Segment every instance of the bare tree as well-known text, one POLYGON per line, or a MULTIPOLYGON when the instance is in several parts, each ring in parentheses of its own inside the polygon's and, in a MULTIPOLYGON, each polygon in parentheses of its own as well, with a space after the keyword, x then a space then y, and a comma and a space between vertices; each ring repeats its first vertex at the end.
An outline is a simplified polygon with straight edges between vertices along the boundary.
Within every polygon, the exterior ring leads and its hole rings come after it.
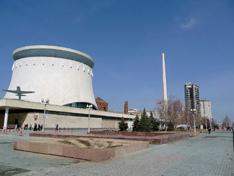
MULTIPOLYGON (((214 118, 211 123, 214 128, 214 125, 217 125, 217 122, 214 118)), ((231 124, 230 123, 230 125, 231 125, 231 124)))
POLYGON ((228 116, 227 114, 223 121, 222 125, 223 129, 225 127, 229 127, 231 124, 231 120, 228 116))
POLYGON ((170 96, 169 100, 168 101, 168 114, 167 112, 169 120, 170 121, 175 125, 181 124, 182 107, 182 103, 181 102, 178 98, 174 96, 170 96))
POLYGON ((182 103, 181 102, 178 98, 174 96, 170 96, 169 100, 167 102, 159 101, 158 101, 157 105, 159 106, 156 109, 158 110, 160 117, 161 126, 163 122, 167 127, 167 124, 170 120, 175 126, 182 123, 180 122, 183 121, 182 103))
POLYGON ((188 123, 190 127, 193 126, 194 126, 194 121, 193 114, 189 112, 187 113, 188 115, 188 123))
POLYGON ((180 115, 180 120, 179 120, 181 124, 188 124, 189 119, 188 115, 189 117, 189 113, 185 111, 182 111, 180 115))
POLYGON ((206 126, 206 118, 205 117, 201 117, 200 120, 200 124, 204 126, 206 126))

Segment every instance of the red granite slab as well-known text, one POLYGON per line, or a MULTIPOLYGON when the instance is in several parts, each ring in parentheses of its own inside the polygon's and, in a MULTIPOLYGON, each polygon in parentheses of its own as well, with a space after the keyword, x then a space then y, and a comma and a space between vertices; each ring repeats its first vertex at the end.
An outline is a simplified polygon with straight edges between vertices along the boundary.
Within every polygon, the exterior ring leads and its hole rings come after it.
POLYGON ((91 131, 90 134, 85 134, 57 133, 46 133, 40 132, 34 133, 30 133, 30 136, 37 137, 42 137, 61 138, 75 138, 80 137, 91 138, 95 138, 114 139, 128 140, 143 141, 149 141, 149 143, 154 144, 162 144, 175 141, 178 140, 190 137, 190 133, 183 132, 179 133, 147 133, 143 132, 141 135, 141 132, 119 132, 121 133, 116 132, 112 132, 108 131, 106 134, 104 130, 102 134, 101 132, 103 131, 99 131, 98 134, 93 134, 97 132, 95 131, 96 132, 91 131), (133 136, 130 136, 131 133, 133 133, 133 136), (128 135, 121 135, 123 134, 127 133, 126 134, 128 135))
POLYGON ((80 148, 76 146, 64 146, 46 143, 45 141, 41 142, 37 140, 38 141, 15 141, 13 145, 14 150, 18 150, 36 153, 44 154, 61 156, 66 157, 77 158, 92 161, 99 162, 97 161, 102 161, 113 158, 118 157, 125 155, 145 149, 149 147, 149 143, 148 141, 142 142, 144 141, 133 141, 128 144, 124 146, 119 146, 111 148, 103 148, 99 149, 93 148, 80 148))

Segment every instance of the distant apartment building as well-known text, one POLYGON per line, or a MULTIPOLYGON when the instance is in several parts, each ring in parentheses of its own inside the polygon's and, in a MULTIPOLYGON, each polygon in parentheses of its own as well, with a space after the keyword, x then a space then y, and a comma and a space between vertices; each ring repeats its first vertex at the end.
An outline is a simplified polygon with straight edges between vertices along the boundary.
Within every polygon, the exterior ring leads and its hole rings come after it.
POLYGON ((128 114, 137 115, 135 114, 139 113, 139 110, 135 108, 134 109, 130 109, 128 110, 128 114))
POLYGON ((191 109, 196 109, 197 114, 200 116, 201 116, 200 106, 199 91, 199 86, 195 84, 190 83, 192 82, 187 82, 189 83, 186 83, 184 87, 185 95, 185 108, 188 113, 189 111, 190 113, 191 109))
MULTIPOLYGON (((138 109, 134 108, 133 109, 129 109, 128 112, 129 115, 135 115, 136 117, 137 113, 140 120, 141 118, 142 113, 143 115, 143 111, 139 111, 138 109)), ((146 114, 149 118, 151 114, 151 112, 152 112, 154 118, 158 120, 160 119, 160 115, 158 110, 156 110, 152 111, 146 111, 146 114)))
POLYGON ((211 106, 211 102, 207 100, 200 100, 200 106, 201 116, 204 117, 208 118, 208 119, 212 120, 212 115, 211 106))
POLYGON ((182 112, 185 112, 186 110, 186 104, 184 103, 182 103, 182 112))

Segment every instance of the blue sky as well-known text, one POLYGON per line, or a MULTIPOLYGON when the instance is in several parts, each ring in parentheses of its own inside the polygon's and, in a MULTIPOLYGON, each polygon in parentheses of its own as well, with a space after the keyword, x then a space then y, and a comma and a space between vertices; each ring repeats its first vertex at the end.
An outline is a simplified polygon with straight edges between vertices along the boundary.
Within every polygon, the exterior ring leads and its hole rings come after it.
MULTIPOLYGON (((109 103, 109 111, 124 112, 124 102, 128 100, 130 108, 154 110, 157 101, 162 99, 162 82, 161 53, 165 52, 168 96, 175 95, 184 103, 184 86, 186 82, 191 82, 200 86, 200 99, 211 100, 213 117, 217 120, 223 120, 227 114, 234 121, 234 18, 234 0, 228 0, 150 0, 63 0, 22 0, 18 1, 10 0, 0 0, 0 89, 8 89, 11 77, 11 68, 13 63, 12 52, 19 47, 30 45, 51 45, 67 47, 81 51, 89 55, 95 60, 93 84, 95 98, 99 96, 109 103)), ((4 92, 0 91, 0 98, 4 98, 4 92)))

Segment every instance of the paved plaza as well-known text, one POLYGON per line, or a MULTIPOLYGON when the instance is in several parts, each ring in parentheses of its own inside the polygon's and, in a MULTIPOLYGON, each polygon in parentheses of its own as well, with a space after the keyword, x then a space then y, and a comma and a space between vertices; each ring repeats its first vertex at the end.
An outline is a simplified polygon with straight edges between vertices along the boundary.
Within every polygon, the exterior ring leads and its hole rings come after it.
POLYGON ((13 141, 22 140, 34 140, 49 139, 47 138, 41 138, 29 137, 28 131, 21 136, 17 133, 9 133, 5 136, 2 131, 0 134, 0 176, 6 176, 15 175, 19 176, 32 175, 67 175, 90 176, 142 176, 195 176, 232 176, 233 152, 233 136, 232 132, 223 132, 217 131, 210 134, 203 133, 199 136, 186 139, 167 144, 159 145, 150 144, 148 149, 122 157, 113 159, 98 163, 75 159, 46 155, 17 151, 13 151, 13 141))

